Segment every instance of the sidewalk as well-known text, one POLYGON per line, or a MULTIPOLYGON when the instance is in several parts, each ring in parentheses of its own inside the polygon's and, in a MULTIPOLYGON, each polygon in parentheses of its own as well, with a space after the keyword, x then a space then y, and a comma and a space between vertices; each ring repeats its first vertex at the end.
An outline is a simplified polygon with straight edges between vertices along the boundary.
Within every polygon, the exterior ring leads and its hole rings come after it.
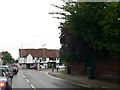
POLYGON ((58 72, 55 70, 54 72, 50 71, 49 74, 53 76, 58 77, 60 78, 69 80, 81 85, 82 86, 89 88, 104 88, 116 90, 120 90, 120 82, 119 84, 117 83, 110 82, 101 80, 93 79, 89 80, 91 79, 89 79, 85 76, 75 76, 66 74, 62 74, 60 71, 58 72))

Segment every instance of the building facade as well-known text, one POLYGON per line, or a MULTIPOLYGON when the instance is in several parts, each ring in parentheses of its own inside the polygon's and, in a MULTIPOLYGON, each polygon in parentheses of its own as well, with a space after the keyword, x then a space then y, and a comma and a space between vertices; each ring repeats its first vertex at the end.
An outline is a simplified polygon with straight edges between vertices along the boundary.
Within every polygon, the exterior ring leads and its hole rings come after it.
POLYGON ((59 54, 59 50, 54 49, 50 49, 42 48, 40 49, 19 49, 19 63, 22 68, 30 68, 30 66, 35 65, 39 63, 40 65, 47 66, 49 68, 51 68, 51 65, 54 64, 54 65, 59 63, 60 61, 59 54))

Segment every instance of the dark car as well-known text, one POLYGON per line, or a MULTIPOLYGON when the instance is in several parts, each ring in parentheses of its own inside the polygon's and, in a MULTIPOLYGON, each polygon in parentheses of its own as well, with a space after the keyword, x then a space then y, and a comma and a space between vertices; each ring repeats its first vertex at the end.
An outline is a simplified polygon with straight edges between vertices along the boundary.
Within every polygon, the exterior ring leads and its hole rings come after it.
POLYGON ((12 79, 8 76, 6 74, 3 70, 3 69, 0 68, 0 90, 12 90, 12 79))
POLYGON ((17 73, 17 68, 16 67, 12 67, 13 73, 15 76, 17 73))
POLYGON ((19 70, 18 65, 14 64, 11 65, 13 72, 13 74, 16 75, 17 74, 19 70))

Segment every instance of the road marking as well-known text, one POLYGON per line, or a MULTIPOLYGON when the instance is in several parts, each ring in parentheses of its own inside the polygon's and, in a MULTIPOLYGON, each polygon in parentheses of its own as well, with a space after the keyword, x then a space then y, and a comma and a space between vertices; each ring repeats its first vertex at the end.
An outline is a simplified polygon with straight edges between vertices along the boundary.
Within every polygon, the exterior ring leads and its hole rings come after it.
POLYGON ((35 90, 37 89, 33 86, 33 85, 29 85, 35 90))
POLYGON ((22 76, 25 78, 25 75, 22 76))
POLYGON ((29 84, 29 80, 27 79, 26 80, 29 84))
POLYGON ((32 85, 31 85, 29 80, 27 79, 26 78, 24 74, 22 73, 23 76, 25 80, 26 80, 33 90, 38 90, 32 85))

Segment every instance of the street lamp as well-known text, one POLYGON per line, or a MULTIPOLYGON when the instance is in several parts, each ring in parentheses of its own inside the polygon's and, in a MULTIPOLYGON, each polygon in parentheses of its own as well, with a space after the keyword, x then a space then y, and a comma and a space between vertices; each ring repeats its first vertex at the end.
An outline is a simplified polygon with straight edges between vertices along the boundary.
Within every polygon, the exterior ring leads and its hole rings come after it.
POLYGON ((23 69, 27 68, 26 67, 25 60, 25 58, 23 58, 23 54, 24 52, 23 47, 23 43, 21 43, 21 48, 20 52, 21 56, 20 57, 23 64, 23 69))
POLYGON ((45 48, 46 44, 41 45, 43 46, 43 59, 42 57, 43 62, 44 64, 46 59, 45 56, 45 48))

